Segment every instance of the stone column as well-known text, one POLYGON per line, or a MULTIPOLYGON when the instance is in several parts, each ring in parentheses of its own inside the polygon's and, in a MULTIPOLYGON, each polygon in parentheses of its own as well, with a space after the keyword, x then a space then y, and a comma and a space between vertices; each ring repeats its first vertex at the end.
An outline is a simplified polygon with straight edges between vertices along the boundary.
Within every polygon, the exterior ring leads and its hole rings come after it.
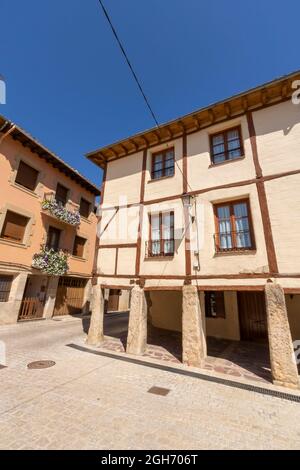
POLYGON ((126 352, 130 354, 140 355, 144 353, 146 349, 147 339, 147 303, 145 294, 144 289, 139 286, 135 286, 131 292, 131 303, 130 307, 129 320, 127 342, 126 352))
POLYGON ((91 306, 91 313, 92 311, 90 325, 88 335, 86 342, 87 344, 95 346, 100 344, 104 338, 103 328, 104 316, 104 291, 99 284, 95 284, 92 289, 91 306))
POLYGON ((57 290, 59 279, 59 277, 53 277, 55 276, 48 278, 48 285, 46 293, 46 297, 43 314, 43 318, 48 318, 46 319, 52 318, 55 305, 57 290))
POLYGON ((285 301, 284 292, 280 285, 271 283, 267 283, 265 287, 265 292, 268 330, 271 366, 274 384, 292 388, 299 388, 299 378, 295 359, 287 313, 285 301))
POLYGON ((205 319, 203 314, 197 289, 197 287, 192 285, 183 286, 182 321, 182 351, 183 363, 189 366, 198 367, 202 367, 205 358, 207 354, 204 324, 205 319))
POLYGON ((92 288, 92 281, 93 280, 89 279, 85 287, 84 294, 84 298, 82 312, 83 315, 86 315, 90 313, 91 306, 92 288))

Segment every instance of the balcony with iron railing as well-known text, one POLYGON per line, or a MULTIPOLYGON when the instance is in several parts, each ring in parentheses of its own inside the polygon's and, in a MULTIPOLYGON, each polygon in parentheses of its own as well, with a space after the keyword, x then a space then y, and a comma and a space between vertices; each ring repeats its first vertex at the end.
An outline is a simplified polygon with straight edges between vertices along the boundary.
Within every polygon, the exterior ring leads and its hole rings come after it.
POLYGON ((60 276, 64 275, 68 272, 69 268, 68 262, 69 252, 66 250, 55 248, 45 245, 41 245, 40 251, 33 255, 32 263, 32 267, 40 271, 45 274, 53 276, 60 276))
POLYGON ((254 249, 251 232, 248 228, 247 230, 229 231, 221 232, 214 234, 214 239, 215 249, 217 253, 234 252, 241 252, 254 249))
POLYGON ((174 257, 175 243, 174 239, 163 239, 159 240, 145 241, 145 250, 146 258, 170 257, 174 257))
POLYGON ((44 198, 41 204, 42 210, 45 214, 62 222, 68 225, 73 226, 80 226, 81 218, 78 210, 68 210, 61 202, 57 201, 53 193, 48 193, 50 194, 45 194, 44 198))

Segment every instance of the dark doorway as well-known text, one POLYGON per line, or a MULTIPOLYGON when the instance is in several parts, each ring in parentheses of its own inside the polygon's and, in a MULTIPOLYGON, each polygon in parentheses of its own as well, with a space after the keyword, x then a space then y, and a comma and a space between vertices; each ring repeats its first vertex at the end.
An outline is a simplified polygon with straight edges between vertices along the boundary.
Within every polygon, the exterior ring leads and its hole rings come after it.
POLYGON ((267 322, 265 301, 264 292, 238 292, 238 302, 239 312, 240 328, 241 340, 252 341, 266 341, 268 336, 267 329, 267 322))
POLYGON ((107 311, 110 312, 118 311, 119 309, 119 298, 121 294, 121 290, 117 289, 110 289, 109 294, 108 304, 107 307, 107 311))

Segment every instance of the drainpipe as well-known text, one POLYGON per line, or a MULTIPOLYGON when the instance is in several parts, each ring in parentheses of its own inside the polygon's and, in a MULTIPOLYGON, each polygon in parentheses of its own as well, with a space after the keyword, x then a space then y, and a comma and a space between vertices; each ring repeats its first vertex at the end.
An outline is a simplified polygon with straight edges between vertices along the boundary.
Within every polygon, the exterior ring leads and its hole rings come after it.
POLYGON ((196 196, 194 200, 195 220, 196 227, 197 245, 197 252, 195 253, 197 260, 197 262, 193 265, 193 269, 199 271, 200 271, 200 238, 199 229, 198 210, 198 197, 196 196))
MULTIPOLYGON (((4 133, 0 136, 0 145, 8 135, 11 134, 16 127, 16 125, 12 123, 11 122, 11 127, 4 133)), ((5 128, 8 123, 9 125, 9 121, 6 121, 2 128, 3 129, 5 128)))

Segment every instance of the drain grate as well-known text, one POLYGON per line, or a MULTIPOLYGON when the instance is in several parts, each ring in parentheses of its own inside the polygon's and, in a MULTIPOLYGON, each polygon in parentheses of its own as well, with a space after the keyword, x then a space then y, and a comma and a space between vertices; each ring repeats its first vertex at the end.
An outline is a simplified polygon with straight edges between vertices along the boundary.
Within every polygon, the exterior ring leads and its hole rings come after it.
POLYGON ((28 364, 27 367, 29 369, 43 369, 51 367, 55 365, 56 364, 54 361, 48 360, 41 360, 39 361, 35 361, 28 364))
POLYGON ((152 386, 148 391, 148 393, 154 394, 156 395, 165 396, 169 394, 170 390, 171 389, 161 388, 163 387, 152 386))

